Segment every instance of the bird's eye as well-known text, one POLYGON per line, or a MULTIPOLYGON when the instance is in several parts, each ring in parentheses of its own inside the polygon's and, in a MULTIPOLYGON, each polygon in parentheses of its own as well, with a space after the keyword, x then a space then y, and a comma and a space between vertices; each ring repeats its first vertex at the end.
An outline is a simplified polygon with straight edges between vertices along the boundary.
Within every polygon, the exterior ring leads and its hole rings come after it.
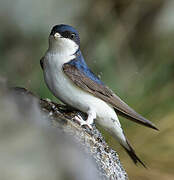
POLYGON ((75 38, 75 34, 73 32, 70 36, 71 39, 74 39, 75 38))

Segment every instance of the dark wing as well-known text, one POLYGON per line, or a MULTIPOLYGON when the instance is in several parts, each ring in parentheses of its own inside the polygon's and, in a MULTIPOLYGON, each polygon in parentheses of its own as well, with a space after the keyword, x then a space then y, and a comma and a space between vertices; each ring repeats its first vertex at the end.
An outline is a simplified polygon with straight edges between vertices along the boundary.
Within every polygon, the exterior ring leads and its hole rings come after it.
POLYGON ((146 119, 136 112, 125 103, 117 96, 107 87, 105 85, 99 84, 87 77, 79 70, 73 65, 67 63, 63 65, 63 70, 66 75, 79 87, 108 103, 114 107, 117 113, 127 118, 140 124, 142 124, 148 127, 158 130, 150 121, 146 119))
POLYGON ((44 58, 45 57, 42 57, 40 61, 40 65, 43 70, 44 68, 43 64, 44 58))

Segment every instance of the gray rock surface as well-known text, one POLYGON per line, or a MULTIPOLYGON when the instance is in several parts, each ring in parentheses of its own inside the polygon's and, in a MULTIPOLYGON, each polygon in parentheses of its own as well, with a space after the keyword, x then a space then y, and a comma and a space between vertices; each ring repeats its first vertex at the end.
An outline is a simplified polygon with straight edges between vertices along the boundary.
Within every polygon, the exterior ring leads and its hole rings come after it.
POLYGON ((0 92, 1 100, 2 100, 0 104, 1 108, 0 113, 1 122, 0 129, 0 147, 3 147, 4 151, 0 151, 0 156, 3 160, 0 164, 0 175, 0 179, 25 179, 61 179, 77 179, 81 180, 92 179, 110 179, 123 180, 128 179, 127 175, 121 164, 118 156, 116 152, 110 148, 109 148, 101 134, 93 124, 93 130, 88 129, 88 127, 82 127, 73 119, 77 114, 84 118, 87 116, 76 110, 70 108, 64 105, 57 104, 47 99, 45 100, 35 96, 30 92, 23 88, 13 88, 10 93, 6 93, 6 90, 0 92))

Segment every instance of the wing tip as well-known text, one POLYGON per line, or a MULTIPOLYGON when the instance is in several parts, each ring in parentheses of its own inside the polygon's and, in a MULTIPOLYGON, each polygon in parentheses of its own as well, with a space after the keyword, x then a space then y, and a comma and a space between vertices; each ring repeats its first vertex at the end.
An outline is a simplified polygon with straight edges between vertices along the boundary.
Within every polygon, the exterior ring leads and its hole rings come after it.
POLYGON ((159 131, 159 130, 153 123, 148 120, 144 118, 146 121, 147 122, 149 122, 145 125, 155 130, 159 131))
POLYGON ((143 125, 149 128, 151 128, 158 131, 160 130, 150 121, 139 114, 132 109, 132 110, 134 113, 134 115, 133 115, 129 113, 129 114, 122 111, 117 110, 119 109, 114 108, 116 113, 117 113, 122 116, 139 124, 143 125))
POLYGON ((159 129, 155 126, 151 127, 155 130, 159 131, 159 129))

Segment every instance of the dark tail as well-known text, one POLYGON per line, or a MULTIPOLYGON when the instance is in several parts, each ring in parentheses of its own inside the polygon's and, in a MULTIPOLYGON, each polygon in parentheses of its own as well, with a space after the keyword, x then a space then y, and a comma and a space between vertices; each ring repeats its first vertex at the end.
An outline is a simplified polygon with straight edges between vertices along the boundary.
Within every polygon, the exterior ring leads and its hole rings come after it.
POLYGON ((148 168, 146 166, 139 158, 136 154, 135 152, 128 141, 129 140, 126 140, 129 147, 129 149, 128 149, 122 145, 122 146, 126 151, 136 165, 137 165, 138 162, 141 163, 144 168, 148 168))

